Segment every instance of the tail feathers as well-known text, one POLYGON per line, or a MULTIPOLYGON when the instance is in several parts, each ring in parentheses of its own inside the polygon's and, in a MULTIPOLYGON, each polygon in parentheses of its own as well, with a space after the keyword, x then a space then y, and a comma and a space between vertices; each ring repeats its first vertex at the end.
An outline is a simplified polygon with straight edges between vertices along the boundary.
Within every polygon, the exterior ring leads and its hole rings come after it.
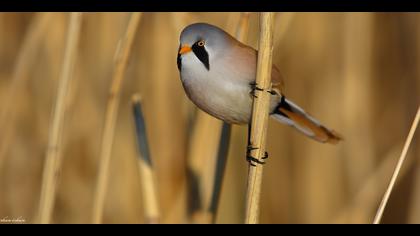
POLYGON ((295 104, 282 96, 281 101, 274 110, 271 115, 277 120, 290 126, 294 127, 309 137, 320 142, 327 143, 337 144, 342 138, 338 133, 323 126, 320 122, 309 115, 305 111, 295 104))

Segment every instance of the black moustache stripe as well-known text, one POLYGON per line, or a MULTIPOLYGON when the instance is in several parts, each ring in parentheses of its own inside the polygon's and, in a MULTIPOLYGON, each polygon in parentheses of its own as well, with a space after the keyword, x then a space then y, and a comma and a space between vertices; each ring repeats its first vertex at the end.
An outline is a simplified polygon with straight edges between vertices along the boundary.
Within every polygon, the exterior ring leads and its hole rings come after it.
POLYGON ((182 60, 181 55, 182 54, 178 53, 177 58, 177 66, 179 71, 181 71, 182 67, 182 60))
POLYGON ((209 61, 209 57, 207 52, 204 46, 198 46, 196 42, 192 47, 192 50, 197 57, 203 64, 206 68, 208 71, 210 68, 209 61))
POLYGON ((179 71, 181 71, 182 67, 182 60, 180 52, 179 54, 181 47, 181 45, 179 45, 177 57, 177 66, 179 71))

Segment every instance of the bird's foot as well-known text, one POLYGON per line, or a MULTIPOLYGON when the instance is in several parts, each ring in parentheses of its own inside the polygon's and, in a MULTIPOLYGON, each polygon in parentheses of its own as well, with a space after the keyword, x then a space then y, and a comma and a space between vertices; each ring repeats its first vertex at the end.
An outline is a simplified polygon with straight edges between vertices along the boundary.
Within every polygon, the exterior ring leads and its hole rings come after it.
MULTIPOLYGON (((251 82, 250 84, 251 88, 250 95, 255 98, 259 98, 258 97, 255 93, 257 91, 264 91, 266 90, 264 89, 257 86, 259 85, 255 82, 251 82)), ((277 93, 273 90, 267 90, 265 91, 267 92, 271 94, 272 95, 276 95, 277 93)))
POLYGON ((256 96, 256 91, 264 91, 264 89, 263 89, 259 87, 258 87, 256 82, 251 82, 250 84, 251 88, 250 95, 255 98, 258 98, 257 94, 256 96))
POLYGON ((261 161, 256 158, 249 155, 248 154, 246 160, 251 164, 249 165, 256 167, 256 164, 265 164, 265 162, 263 161, 261 161))
MULTIPOLYGON (((259 149, 258 147, 255 147, 251 145, 248 145, 247 150, 246 160, 250 163, 250 165, 255 167, 257 163, 258 164, 265 164, 265 162, 258 159, 250 155, 251 151, 259 149)), ((263 159, 267 159, 268 157, 268 152, 265 152, 264 156, 260 158, 263 159)))

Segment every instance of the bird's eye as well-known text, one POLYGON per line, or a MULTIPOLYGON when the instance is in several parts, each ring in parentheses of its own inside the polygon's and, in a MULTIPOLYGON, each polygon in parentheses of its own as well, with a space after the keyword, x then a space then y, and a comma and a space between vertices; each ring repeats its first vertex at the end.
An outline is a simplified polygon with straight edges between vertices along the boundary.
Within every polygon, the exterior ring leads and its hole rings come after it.
POLYGON ((201 47, 203 47, 205 45, 205 41, 203 40, 200 41, 196 44, 201 47))

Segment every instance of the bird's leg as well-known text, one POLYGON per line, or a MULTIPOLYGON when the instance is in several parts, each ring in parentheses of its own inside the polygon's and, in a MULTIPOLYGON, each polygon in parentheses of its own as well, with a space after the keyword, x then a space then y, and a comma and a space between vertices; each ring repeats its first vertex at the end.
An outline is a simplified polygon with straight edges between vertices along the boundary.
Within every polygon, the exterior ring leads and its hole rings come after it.
POLYGON ((251 138, 250 134, 251 130, 251 121, 248 125, 248 131, 247 135, 248 133, 247 142, 247 157, 248 155, 252 150, 257 149, 254 147, 252 147, 250 138, 251 138))

